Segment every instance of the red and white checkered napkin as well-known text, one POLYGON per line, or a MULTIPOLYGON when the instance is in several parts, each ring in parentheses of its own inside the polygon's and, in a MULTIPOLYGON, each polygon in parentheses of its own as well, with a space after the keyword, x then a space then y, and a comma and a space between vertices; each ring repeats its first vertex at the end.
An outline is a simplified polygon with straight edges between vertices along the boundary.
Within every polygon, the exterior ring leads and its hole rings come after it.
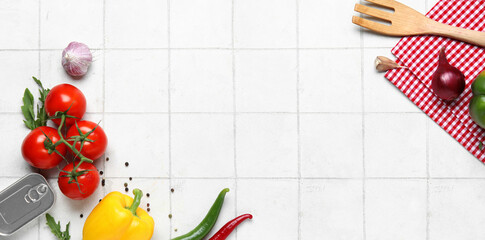
MULTIPOLYGON (((485 130, 481 128, 472 121, 468 113, 468 105, 472 95, 470 85, 479 73, 485 69, 485 50, 465 43, 445 38, 432 36, 403 37, 392 51, 403 65, 407 66, 410 70, 399 69, 386 72, 386 77, 395 85, 411 100, 469 151, 481 161, 485 163, 485 154, 477 148, 480 141, 485 142, 485 130), (432 93, 431 88, 432 75, 437 67, 439 51, 442 47, 446 47, 446 54, 449 62, 463 72, 466 77, 467 88, 460 98, 449 104, 443 102, 432 93)), ((434 20, 454 26, 481 31, 485 30, 485 0, 441 0, 428 12, 427 16, 434 20)))

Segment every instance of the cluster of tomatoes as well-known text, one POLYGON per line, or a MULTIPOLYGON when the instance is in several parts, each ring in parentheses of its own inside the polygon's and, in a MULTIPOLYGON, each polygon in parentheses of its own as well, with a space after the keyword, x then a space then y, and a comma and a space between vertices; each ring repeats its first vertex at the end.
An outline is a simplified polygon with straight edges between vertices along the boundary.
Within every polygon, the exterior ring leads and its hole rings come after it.
POLYGON ((58 183, 59 187, 63 194, 72 199, 84 199, 88 197, 97 189, 100 179, 99 172, 93 164, 93 161, 102 157, 107 147, 107 137, 103 129, 97 124, 91 121, 81 120, 86 110, 86 99, 83 93, 77 88, 69 84, 60 84, 51 89, 46 96, 44 104, 45 112, 48 116, 48 119, 58 126, 58 129, 47 126, 40 126, 31 131, 25 138, 22 144, 22 154, 24 158, 31 166, 41 169, 50 169, 56 167, 64 160, 69 163, 59 172, 58 183))

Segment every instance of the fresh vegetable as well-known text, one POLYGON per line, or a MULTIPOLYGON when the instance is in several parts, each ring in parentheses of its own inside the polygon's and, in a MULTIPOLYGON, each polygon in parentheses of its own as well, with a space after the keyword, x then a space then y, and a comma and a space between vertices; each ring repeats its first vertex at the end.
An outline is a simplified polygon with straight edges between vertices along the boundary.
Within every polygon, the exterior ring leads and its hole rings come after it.
POLYGON ((204 238, 208 234, 215 224, 217 220, 223 205, 225 196, 229 189, 226 188, 221 191, 211 208, 205 217, 199 225, 187 234, 175 238, 172 240, 200 240, 204 238))
POLYGON ((68 165, 60 172, 58 180, 59 186, 62 192, 68 197, 72 199, 78 200, 83 199, 88 197, 96 190, 99 180, 99 174, 95 166, 91 164, 93 161, 82 154, 62 136, 62 132, 61 131, 64 126, 67 117, 66 113, 62 113, 59 115, 61 121, 59 125, 57 130, 60 137, 59 144, 65 144, 68 149, 70 149, 79 160, 68 165), (77 186, 78 190, 79 191, 75 193, 73 190, 74 186, 77 186))
POLYGON ((485 71, 482 71, 476 78, 473 82, 471 86, 473 96, 470 101, 469 110, 470 115, 476 124, 485 129, 485 71))
POLYGON ((61 191, 64 195, 72 199, 79 200, 85 199, 94 193, 98 186, 100 181, 100 177, 98 172, 96 168, 92 163, 84 162, 83 161, 80 165, 79 162, 74 162, 67 165, 60 171, 58 179, 58 184, 61 191))
POLYGON ((68 197, 75 199, 84 199, 91 195, 97 188, 99 181, 99 173, 92 163, 94 158, 98 158, 104 153, 107 143, 107 138, 102 128, 91 122, 80 121, 85 112, 86 108, 86 99, 80 90, 69 84, 56 85, 52 90, 44 89, 40 81, 33 77, 40 89, 40 102, 37 106, 37 120, 33 111, 34 100, 32 95, 28 89, 25 90, 23 100, 24 104, 21 108, 25 118, 24 124, 32 130, 22 143, 22 153, 26 161, 34 167, 45 169, 56 167, 63 158, 68 162, 65 155, 68 149, 77 161, 67 165, 60 173, 58 181, 61 191, 68 197), (77 122, 81 122, 80 126, 76 124, 66 141, 62 131, 65 126, 77 122), (52 119, 58 126, 57 130, 46 126, 48 119, 52 119))
POLYGON ((83 116, 86 110, 86 100, 84 95, 79 89, 72 85, 68 84, 60 84, 51 89, 47 95, 45 102, 45 108, 47 113, 49 117, 53 118, 52 120, 55 124, 60 125, 61 120, 58 113, 65 113, 68 117, 65 123, 67 126, 71 126, 76 121, 80 120, 83 116))
POLYGON ((69 231, 70 221, 66 226, 66 230, 63 232, 61 229, 60 222, 55 223, 57 222, 55 220, 50 214, 46 214, 46 218, 47 224, 51 230, 52 233, 56 236, 58 240, 68 240, 70 239, 70 235, 69 231))
POLYGON ((232 232, 237 226, 247 219, 252 219, 253 217, 252 215, 248 214, 244 214, 230 221, 226 224, 212 237, 208 240, 225 240, 232 232))
POLYGON ((62 51, 62 65, 66 72, 70 75, 75 77, 79 77, 85 75, 92 61, 92 55, 90 50, 87 45, 77 42, 72 42, 62 51))
POLYGON ((60 137, 56 129, 47 126, 48 115, 46 113, 44 104, 47 96, 50 90, 44 88, 40 80, 32 76, 33 79, 39 87, 39 102, 37 105, 37 114, 34 114, 34 99, 32 94, 28 88, 25 89, 23 99, 23 105, 21 109, 25 119, 24 123, 26 127, 32 130, 25 138, 22 144, 21 150, 24 158, 31 166, 42 169, 49 169, 57 166, 62 159, 66 152, 66 147, 62 144, 58 144, 60 137))
POLYGON ((61 161, 66 153, 66 147, 64 144, 60 144, 56 145, 59 141, 60 137, 56 129, 50 127, 44 126, 40 126, 30 132, 25 138, 22 144, 21 149, 22 155, 25 160, 32 166, 41 169, 48 169, 56 167, 61 161))
POLYGON ((437 69, 432 77, 432 82, 431 87, 436 95, 443 100, 450 101, 455 99, 464 91, 466 83, 464 74, 458 69, 450 64, 447 60, 444 47, 440 51, 438 65, 437 69))
POLYGON ((138 189, 133 189, 134 199, 119 192, 112 192, 105 196, 101 202, 95 207, 86 220, 83 229, 83 240, 97 240, 101 239, 112 240, 148 240, 152 237, 154 229, 154 221, 152 217, 150 217, 146 211, 138 207, 143 195, 142 191, 138 189))
MULTIPOLYGON (((107 147, 107 143, 108 139, 103 129, 97 124, 93 122, 89 121, 80 121, 75 123, 68 131, 66 136, 69 142, 72 142, 72 145, 83 155, 87 158, 95 160, 101 157, 104 153, 107 147)), ((75 156, 75 154, 69 149, 71 153, 75 156)))
POLYGON ((386 57, 382 56, 381 56, 376 57, 374 64, 375 63, 376 70, 377 70, 380 72, 385 72, 385 71, 397 68, 407 68, 402 66, 401 66, 394 61, 386 57))
POLYGON ((33 130, 41 126, 46 126, 48 118, 44 105, 45 99, 50 90, 43 87, 41 82, 36 77, 32 77, 35 82, 36 82, 40 89, 39 90, 40 96, 39 98, 40 104, 37 104, 37 115, 34 114, 34 99, 32 94, 27 87, 24 92, 23 102, 23 106, 20 106, 25 119, 24 122, 28 129, 33 130))

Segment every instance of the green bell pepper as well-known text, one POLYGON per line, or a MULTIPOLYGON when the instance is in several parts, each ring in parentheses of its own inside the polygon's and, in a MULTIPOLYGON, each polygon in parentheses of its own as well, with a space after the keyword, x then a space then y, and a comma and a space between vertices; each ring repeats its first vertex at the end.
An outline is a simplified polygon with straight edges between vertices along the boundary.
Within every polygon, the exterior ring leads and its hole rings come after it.
POLYGON ((482 71, 473 82, 471 87, 472 89, 473 96, 471 100, 470 99, 469 112, 471 117, 474 121, 474 122, 480 126, 480 127, 485 128, 485 71, 482 71))

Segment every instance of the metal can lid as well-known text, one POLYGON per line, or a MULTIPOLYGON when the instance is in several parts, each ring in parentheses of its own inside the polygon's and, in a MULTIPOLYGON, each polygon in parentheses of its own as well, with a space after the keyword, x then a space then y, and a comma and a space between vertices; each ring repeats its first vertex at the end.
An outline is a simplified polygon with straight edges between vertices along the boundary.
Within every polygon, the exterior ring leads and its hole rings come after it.
POLYGON ((55 201, 55 194, 45 178, 41 175, 36 173, 32 173, 23 177, 5 189, 0 194, 0 236, 7 236, 11 235, 33 220, 35 219, 50 209, 53 205, 55 201))

